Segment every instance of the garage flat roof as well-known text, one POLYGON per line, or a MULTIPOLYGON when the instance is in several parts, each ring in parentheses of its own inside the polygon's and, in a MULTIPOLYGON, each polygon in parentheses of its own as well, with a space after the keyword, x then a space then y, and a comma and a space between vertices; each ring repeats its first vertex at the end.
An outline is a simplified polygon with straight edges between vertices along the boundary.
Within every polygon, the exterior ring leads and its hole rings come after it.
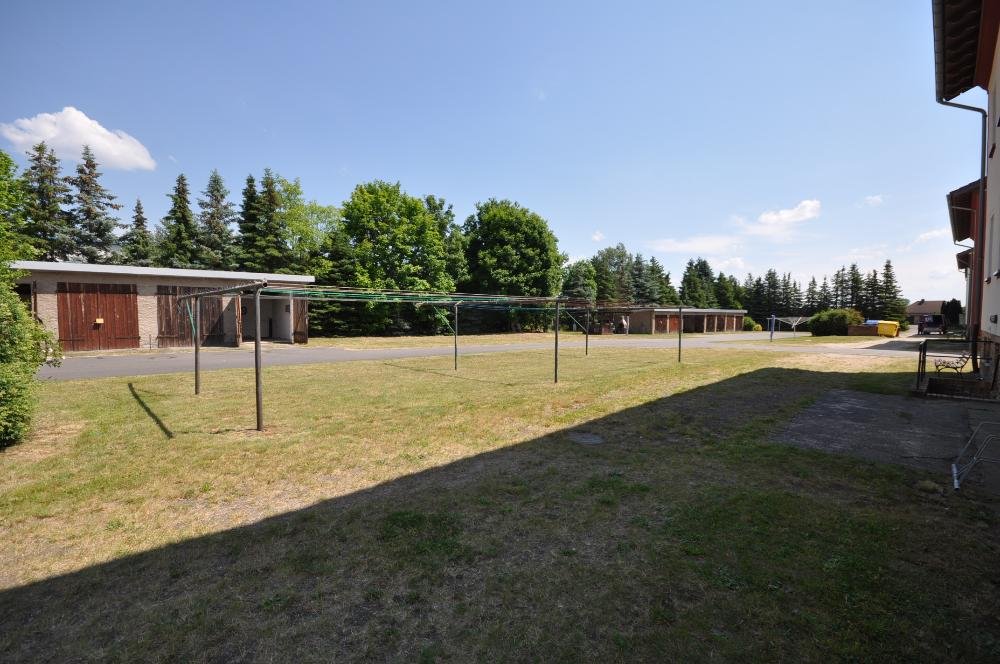
POLYGON ((34 272, 46 272, 119 275, 173 278, 187 278, 240 281, 260 281, 265 280, 271 282, 303 284, 314 283, 315 277, 307 275, 263 273, 236 271, 167 268, 61 262, 29 261, 14 261, 12 265, 13 269, 34 272))

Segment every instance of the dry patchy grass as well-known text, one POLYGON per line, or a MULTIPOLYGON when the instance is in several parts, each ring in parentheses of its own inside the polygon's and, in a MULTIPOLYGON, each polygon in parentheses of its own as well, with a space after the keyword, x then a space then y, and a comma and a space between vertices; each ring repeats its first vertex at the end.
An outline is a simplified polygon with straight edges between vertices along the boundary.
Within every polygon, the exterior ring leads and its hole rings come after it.
POLYGON ((387 660, 830 659, 983 658, 997 653, 996 519, 974 495, 934 497, 912 488, 922 474, 766 443, 770 431, 828 388, 904 391, 912 363, 895 360, 691 350, 678 367, 670 350, 610 349, 563 353, 561 383, 551 384, 551 356, 545 351, 466 356, 457 375, 446 358, 268 368, 265 376, 267 432, 253 432, 251 372, 222 371, 205 374, 202 397, 191 396, 190 376, 174 375, 45 384, 39 432, 29 442, 0 454, 0 552, 3 556, 0 649, 8 659, 387 660))

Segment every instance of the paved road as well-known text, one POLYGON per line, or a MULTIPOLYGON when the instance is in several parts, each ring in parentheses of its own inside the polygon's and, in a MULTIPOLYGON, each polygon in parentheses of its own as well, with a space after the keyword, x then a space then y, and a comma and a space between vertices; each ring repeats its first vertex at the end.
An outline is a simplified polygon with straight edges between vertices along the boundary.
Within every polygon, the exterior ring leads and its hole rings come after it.
MULTIPOLYGON (((41 367, 38 378, 58 380, 119 376, 146 375, 193 371, 193 353, 189 348, 168 352, 138 352, 99 356, 72 356, 64 359, 61 367, 41 367)), ((684 349, 713 348, 719 350, 752 350, 766 352, 815 353, 872 356, 915 357, 916 343, 905 339, 883 341, 870 348, 844 347, 835 343, 827 346, 758 343, 767 339, 767 332, 684 337, 684 349)), ((333 347, 276 345, 266 344, 263 353, 263 366, 323 363, 368 360, 384 360, 418 357, 450 356, 453 351, 450 345, 429 347, 357 350, 333 347)), ((253 346, 248 345, 238 349, 211 349, 203 351, 201 358, 202 369, 206 371, 231 368, 249 368, 253 366, 253 346)), ((591 347, 630 347, 676 349, 677 339, 634 336, 591 337, 591 347)), ((552 349, 552 342, 499 345, 477 345, 460 339, 460 354, 470 354, 552 349)), ((561 348, 582 348, 582 341, 569 341, 561 343, 561 348)), ((782 338, 792 336, 787 333, 774 335, 782 338)))

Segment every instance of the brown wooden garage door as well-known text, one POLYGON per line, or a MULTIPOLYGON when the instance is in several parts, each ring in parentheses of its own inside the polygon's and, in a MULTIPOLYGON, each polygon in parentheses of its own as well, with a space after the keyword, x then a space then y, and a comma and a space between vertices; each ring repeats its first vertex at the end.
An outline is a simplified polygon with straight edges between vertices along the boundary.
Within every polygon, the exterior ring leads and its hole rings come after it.
POLYGON ((139 347, 137 296, 135 284, 89 284, 57 282, 57 304, 59 339, 64 350, 101 350, 139 347))
MULTIPOLYGON (((193 300, 178 303, 178 297, 209 289, 189 287, 167 286, 157 286, 157 347, 193 346, 193 326, 186 303, 194 306, 193 300)), ((218 297, 201 298, 201 318, 202 344, 211 345, 221 345, 224 341, 224 326, 222 300, 218 297)))

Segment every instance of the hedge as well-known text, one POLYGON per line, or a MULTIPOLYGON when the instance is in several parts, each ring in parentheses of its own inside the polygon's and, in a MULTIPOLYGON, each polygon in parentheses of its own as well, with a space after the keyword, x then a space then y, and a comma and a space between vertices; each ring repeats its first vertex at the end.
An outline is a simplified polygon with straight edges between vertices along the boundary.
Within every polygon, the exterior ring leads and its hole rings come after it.
POLYGON ((853 309, 829 309, 813 315, 808 321, 809 329, 813 336, 847 335, 849 326, 863 323, 864 319, 861 313, 853 309))

